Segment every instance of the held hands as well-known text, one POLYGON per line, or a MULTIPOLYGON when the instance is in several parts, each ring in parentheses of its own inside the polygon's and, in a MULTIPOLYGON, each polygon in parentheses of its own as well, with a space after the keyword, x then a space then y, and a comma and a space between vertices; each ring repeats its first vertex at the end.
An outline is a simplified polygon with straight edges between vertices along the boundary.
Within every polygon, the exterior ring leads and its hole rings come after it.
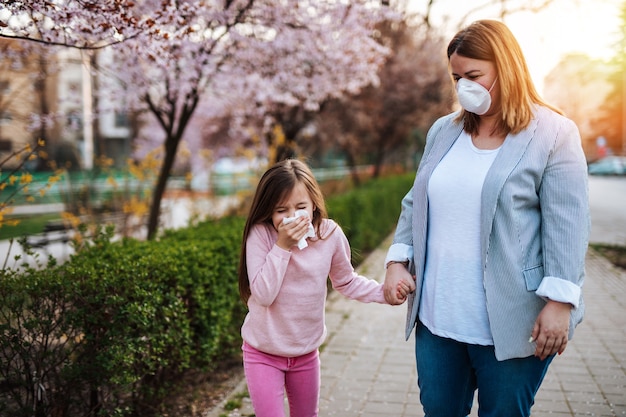
POLYGON ((398 283, 396 290, 396 296, 398 300, 402 303, 407 300, 409 294, 415 290, 415 277, 411 277, 409 281, 402 279, 398 283))
POLYGON ((530 343, 536 342, 536 349, 534 355, 542 360, 551 355, 556 353, 561 354, 565 349, 568 342, 569 322, 570 316, 571 304, 549 300, 538 316, 533 328, 531 336, 529 340, 530 343))
POLYGON ((387 302, 392 305, 399 305, 405 302, 409 294, 415 291, 415 278, 412 276, 404 265, 399 263, 391 263, 387 268, 385 279, 383 286, 384 295, 387 302))

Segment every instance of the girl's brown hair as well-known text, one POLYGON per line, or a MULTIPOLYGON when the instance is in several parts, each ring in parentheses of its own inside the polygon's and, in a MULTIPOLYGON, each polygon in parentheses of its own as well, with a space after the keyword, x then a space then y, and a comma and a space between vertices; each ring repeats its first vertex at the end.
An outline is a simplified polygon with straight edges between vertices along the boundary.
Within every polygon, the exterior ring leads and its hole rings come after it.
POLYGON ((312 201, 314 208, 312 222, 318 239, 322 239, 320 227, 323 218, 327 218, 327 213, 323 193, 310 168, 302 161, 295 159, 288 159, 277 163, 268 169, 262 176, 256 189, 247 219, 244 227, 238 272, 239 280, 239 290, 241 299, 246 303, 250 295, 250 285, 247 270, 246 249, 248 236, 253 226, 259 223, 265 223, 272 224, 272 216, 275 206, 287 198, 297 184, 304 184, 312 201))
MULTIPOLYGON (((447 52, 448 59, 455 53, 468 58, 493 62, 495 65, 500 86, 501 118, 495 130, 505 134, 512 133, 518 133, 527 127, 533 117, 533 105, 538 104, 549 108, 561 114, 562 112, 544 101, 537 92, 533 82, 520 46, 509 28, 503 23, 493 20, 478 20, 457 33, 448 45, 447 52)), ((464 130, 470 133, 477 133, 478 125, 480 119, 478 115, 462 110, 457 120, 464 120, 464 130)))

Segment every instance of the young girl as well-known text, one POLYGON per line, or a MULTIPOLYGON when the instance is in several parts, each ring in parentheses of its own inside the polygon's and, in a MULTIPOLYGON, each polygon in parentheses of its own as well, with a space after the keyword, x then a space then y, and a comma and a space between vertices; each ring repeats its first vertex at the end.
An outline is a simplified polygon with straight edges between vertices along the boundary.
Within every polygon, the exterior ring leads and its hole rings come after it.
MULTIPOLYGON (((242 327, 244 368, 251 400, 257 417, 284 417, 284 391, 287 393, 291 417, 310 417, 318 415, 320 380, 320 368, 318 349, 326 335, 324 315, 328 276, 335 289, 345 296, 363 302, 386 303, 381 284, 355 273, 350 260, 350 246, 341 228, 332 220, 328 219, 321 190, 308 166, 301 161, 290 159, 277 163, 265 172, 258 185, 244 230, 239 272, 240 294, 249 310, 242 327), (306 241, 311 225, 315 235, 306 241), (298 209, 305 211, 306 215, 297 216, 298 209)), ((410 284, 403 281, 397 287, 398 295, 405 298, 410 290, 410 284)))

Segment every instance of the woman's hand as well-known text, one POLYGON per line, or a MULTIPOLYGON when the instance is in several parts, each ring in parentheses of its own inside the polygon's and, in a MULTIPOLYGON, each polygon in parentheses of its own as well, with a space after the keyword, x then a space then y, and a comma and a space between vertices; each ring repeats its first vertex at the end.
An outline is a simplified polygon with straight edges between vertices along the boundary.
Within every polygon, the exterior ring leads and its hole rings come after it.
POLYGON ((390 263, 387 268, 383 288, 385 299, 390 305, 399 305, 406 301, 407 295, 415 290, 415 281, 412 275, 410 274, 405 265, 398 263, 390 263))
POLYGON ((547 357, 556 353, 561 354, 565 349, 568 342, 568 338, 571 304, 549 300, 538 316, 532 331, 530 342, 536 342, 535 356, 543 360, 547 357))

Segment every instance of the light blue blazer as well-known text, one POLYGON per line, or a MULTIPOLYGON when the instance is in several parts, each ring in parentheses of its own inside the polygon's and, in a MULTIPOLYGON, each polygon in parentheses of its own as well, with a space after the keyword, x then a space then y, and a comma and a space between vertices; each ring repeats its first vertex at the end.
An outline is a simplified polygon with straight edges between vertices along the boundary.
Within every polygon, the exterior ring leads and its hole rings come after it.
MULTIPOLYGON (((581 288, 584 280, 584 263, 590 227, 586 160, 582 150, 578 129, 572 121, 542 106, 536 106, 534 119, 525 131, 507 136, 484 182, 481 207, 481 247, 483 267, 483 278, 489 322, 494 342, 497 360, 531 356, 536 347, 528 341, 535 321, 546 300, 535 293, 545 278, 570 281, 580 295, 578 306, 571 311, 569 339, 573 336, 574 327, 582 320, 584 309, 581 288)), ((425 264, 428 209, 427 188, 432 172, 462 132, 462 125, 453 121, 457 113, 443 117, 434 123, 428 133, 425 150, 412 188, 402 201, 402 210, 394 237, 393 243, 413 247, 413 267, 416 277, 416 291, 409 297, 406 334, 408 340, 417 319, 425 264)))

